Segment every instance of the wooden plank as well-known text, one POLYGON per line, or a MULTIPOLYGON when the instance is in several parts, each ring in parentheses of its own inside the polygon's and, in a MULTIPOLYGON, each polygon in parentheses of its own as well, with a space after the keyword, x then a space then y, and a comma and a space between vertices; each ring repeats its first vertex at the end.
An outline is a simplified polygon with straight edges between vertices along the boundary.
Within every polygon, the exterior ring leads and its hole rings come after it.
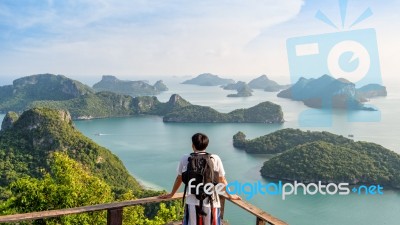
POLYGON ((107 225, 122 225, 123 208, 117 208, 115 209, 111 209, 107 210, 107 225))
MULTIPOLYGON (((106 210, 117 209, 131 206, 168 201, 181 199, 184 193, 179 193, 168 199, 161 199, 157 197, 152 197, 146 198, 113 203, 102 204, 66 209, 37 212, 22 214, 9 215, 5 216, 0 216, 0 223, 11 222, 18 222, 30 220, 34 220, 41 219, 64 216, 67 215, 85 213, 106 210)), ((229 201, 247 211, 263 221, 267 222, 273 225, 286 225, 288 224, 278 219, 258 208, 242 200, 232 200, 228 199, 229 201)))
POLYGON ((47 218, 58 217, 67 215, 84 213, 91 212, 106 210, 110 209, 121 208, 131 206, 168 201, 181 199, 184 193, 178 193, 171 198, 167 199, 161 199, 157 197, 152 197, 140 199, 126 201, 113 203, 102 204, 66 209, 37 212, 21 214, 10 215, 4 216, 0 216, 0 223, 9 222, 17 222, 31 220, 43 219, 47 218))
POLYGON ((228 198, 226 199, 230 201, 234 204, 245 210, 254 215, 258 218, 273 225, 288 225, 287 223, 277 218, 276 218, 253 205, 243 200, 232 200, 228 198))
POLYGON ((265 225, 266 224, 264 220, 263 220, 258 217, 256 219, 256 225, 265 225))
MULTIPOLYGON (((182 221, 174 221, 176 222, 171 222, 165 225, 182 225, 182 221)), ((223 220, 222 221, 222 225, 229 225, 229 223, 227 221, 223 220)))

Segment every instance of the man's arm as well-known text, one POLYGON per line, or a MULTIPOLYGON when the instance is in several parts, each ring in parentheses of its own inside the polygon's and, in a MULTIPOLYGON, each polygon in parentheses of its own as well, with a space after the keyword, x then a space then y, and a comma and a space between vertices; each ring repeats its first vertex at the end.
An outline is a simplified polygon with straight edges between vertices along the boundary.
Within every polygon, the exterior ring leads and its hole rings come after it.
POLYGON ((171 193, 165 194, 158 197, 161 198, 165 199, 173 197, 178 190, 180 186, 182 183, 182 175, 178 175, 175 180, 171 193))
MULTIPOLYGON (((241 200, 241 197, 235 194, 236 195, 231 195, 226 191, 226 187, 225 189, 224 187, 225 192, 229 199, 236 200, 241 200)), ((228 183, 224 175, 223 177, 219 177, 219 182, 224 184, 225 186, 225 187, 229 184, 228 183)))

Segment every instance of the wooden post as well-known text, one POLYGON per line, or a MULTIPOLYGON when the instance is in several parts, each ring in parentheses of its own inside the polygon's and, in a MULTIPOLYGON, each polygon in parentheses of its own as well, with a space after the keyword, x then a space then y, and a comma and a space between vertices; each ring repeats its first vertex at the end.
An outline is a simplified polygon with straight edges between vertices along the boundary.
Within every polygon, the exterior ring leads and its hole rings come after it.
POLYGON ((264 220, 258 217, 257 216, 256 225, 265 225, 266 224, 264 220))
POLYGON ((107 225, 122 225, 122 222, 123 208, 115 208, 113 209, 108 209, 107 212, 107 225))
POLYGON ((221 195, 219 196, 220 198, 220 217, 222 221, 224 218, 225 202, 225 197, 221 195))

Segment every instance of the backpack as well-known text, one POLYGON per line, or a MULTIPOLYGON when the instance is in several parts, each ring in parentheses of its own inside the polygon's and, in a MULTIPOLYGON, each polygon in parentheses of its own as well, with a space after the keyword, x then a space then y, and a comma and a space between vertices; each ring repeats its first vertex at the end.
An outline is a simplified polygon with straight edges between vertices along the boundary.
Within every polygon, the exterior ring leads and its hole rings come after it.
POLYGON ((187 188, 191 179, 196 179, 190 183, 196 187, 191 187, 190 193, 195 194, 196 198, 200 201, 199 214, 203 216, 207 215, 203 209, 203 200, 207 199, 210 203, 213 209, 213 198, 212 194, 205 193, 204 189, 204 185, 211 183, 215 186, 215 185, 219 183, 219 175, 218 171, 214 171, 214 166, 211 154, 204 152, 199 153, 191 153, 188 159, 188 163, 186 171, 182 173, 182 180, 185 185, 184 189, 184 193, 182 201, 182 204, 184 204, 187 188), (204 184, 198 189, 198 193, 196 193, 196 188, 200 183, 204 184))

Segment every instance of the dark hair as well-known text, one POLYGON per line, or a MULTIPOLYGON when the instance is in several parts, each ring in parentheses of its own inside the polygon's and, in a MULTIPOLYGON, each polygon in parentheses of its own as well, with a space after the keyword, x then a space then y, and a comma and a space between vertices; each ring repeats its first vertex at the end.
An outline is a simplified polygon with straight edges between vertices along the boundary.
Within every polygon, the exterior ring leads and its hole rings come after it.
POLYGON ((196 150, 201 151, 205 150, 207 147, 209 143, 209 139, 208 138, 205 134, 201 133, 197 133, 192 136, 192 142, 196 150))

